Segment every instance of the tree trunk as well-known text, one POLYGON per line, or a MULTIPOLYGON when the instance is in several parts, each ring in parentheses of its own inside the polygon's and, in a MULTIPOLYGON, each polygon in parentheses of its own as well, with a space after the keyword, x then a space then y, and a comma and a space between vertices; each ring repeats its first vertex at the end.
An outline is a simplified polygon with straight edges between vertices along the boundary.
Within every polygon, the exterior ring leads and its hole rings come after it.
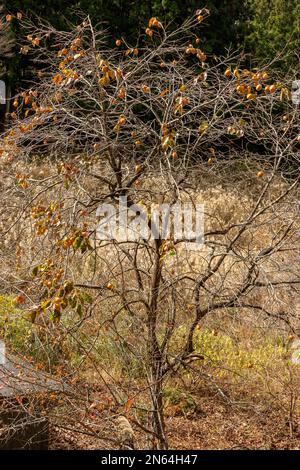
POLYGON ((156 256, 152 278, 151 295, 148 316, 148 338, 149 342, 148 347, 148 361, 150 372, 150 389, 153 408, 153 429, 156 434, 158 449, 162 450, 166 450, 168 446, 165 430, 165 426, 163 404, 163 398, 162 394, 163 388, 162 359, 162 354, 157 339, 157 307, 161 275, 160 251, 161 241, 156 239, 156 256))

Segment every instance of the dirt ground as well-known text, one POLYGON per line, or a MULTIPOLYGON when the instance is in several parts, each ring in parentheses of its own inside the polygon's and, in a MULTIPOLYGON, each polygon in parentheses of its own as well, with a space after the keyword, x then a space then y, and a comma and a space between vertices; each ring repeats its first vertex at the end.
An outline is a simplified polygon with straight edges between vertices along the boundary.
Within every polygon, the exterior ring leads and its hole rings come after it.
MULTIPOLYGON (((210 393, 200 392, 197 398, 197 410, 190 416, 169 416, 166 421, 168 432, 170 449, 185 450, 259 450, 300 450, 300 428, 299 423, 294 424, 291 430, 288 417, 284 415, 281 409, 276 409, 267 402, 254 405, 233 405, 226 403, 219 397, 210 393)), ((52 449, 112 449, 113 447, 94 438, 53 427, 52 432, 52 449)), ((137 438, 137 448, 143 449, 143 443, 137 438)))

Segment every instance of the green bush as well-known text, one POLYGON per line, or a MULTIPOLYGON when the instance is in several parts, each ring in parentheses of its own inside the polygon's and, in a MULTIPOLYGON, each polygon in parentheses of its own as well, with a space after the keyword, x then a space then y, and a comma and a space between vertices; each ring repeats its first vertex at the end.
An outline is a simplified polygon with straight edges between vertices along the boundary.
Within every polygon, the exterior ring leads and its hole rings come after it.
POLYGON ((28 351, 28 347, 30 343, 31 333, 31 326, 28 320, 24 316, 23 312, 19 309, 15 307, 13 299, 8 296, 0 295, 0 335, 11 350, 16 352, 25 353, 28 351))
POLYGON ((181 412, 187 416, 196 412, 197 408, 196 403, 192 394, 175 387, 165 387, 163 391, 164 406, 165 408, 173 411, 177 410, 181 412))
MULTIPOLYGON (((246 372, 252 369, 258 371, 270 366, 274 366, 282 362, 286 353, 286 349, 283 344, 277 341, 276 338, 268 337, 258 346, 256 345, 247 346, 242 342, 238 344, 229 336, 223 333, 207 329, 200 329, 195 331, 194 338, 195 353, 202 357, 201 363, 216 369, 216 373, 219 377, 232 376, 246 372)), ((186 328, 183 326, 178 329, 175 341, 180 341, 186 334, 186 328)))
POLYGON ((9 351, 23 355, 28 358, 32 358, 36 362, 43 363, 49 370, 53 365, 57 364, 59 359, 51 342, 51 341, 44 337, 41 338, 38 325, 33 325, 29 319, 27 314, 20 309, 16 307, 13 299, 10 296, 0 295, 0 336, 4 341, 9 351))

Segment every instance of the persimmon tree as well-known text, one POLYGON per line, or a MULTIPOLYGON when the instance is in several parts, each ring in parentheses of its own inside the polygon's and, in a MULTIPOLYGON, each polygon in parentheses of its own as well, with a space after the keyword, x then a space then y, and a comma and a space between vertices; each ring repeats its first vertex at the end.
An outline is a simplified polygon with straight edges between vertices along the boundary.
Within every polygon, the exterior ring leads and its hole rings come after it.
POLYGON ((3 230, 6 240, 2 256, 4 290, 16 292, 16 302, 30 313, 31 320, 57 332, 62 340, 93 320, 89 346, 82 345, 85 359, 91 360, 99 382, 105 385, 118 413, 123 413, 151 437, 149 447, 168 448, 167 432, 164 418, 163 387, 170 374, 180 373, 182 367, 201 367, 201 358, 194 350, 194 334, 206 318, 224 310, 234 317, 236 311, 251 312, 264 319, 283 323, 293 332, 297 326, 291 300, 298 295, 299 271, 295 262, 299 252, 299 215, 297 199, 299 188, 299 113, 291 98, 292 76, 284 80, 264 69, 247 70, 238 54, 219 58, 207 53, 201 40, 202 24, 210 12, 203 8, 176 30, 168 32, 158 18, 151 18, 145 28, 147 47, 127 43, 125 38, 117 38, 113 49, 106 47, 106 33, 95 29, 88 18, 70 32, 57 31, 47 24, 34 25, 24 22, 28 29, 27 42, 20 47, 36 59, 36 83, 14 98, 9 127, 1 139, 1 164, 3 177, 2 206, 3 230), (118 207, 121 198, 127 198, 127 204, 139 206, 147 215, 147 223, 151 236, 152 205, 166 203, 172 205, 187 202, 195 205, 204 187, 223 187, 228 195, 227 220, 221 218, 217 207, 211 206, 208 193, 204 193, 205 213, 205 244, 200 250, 189 251, 185 237, 147 237, 125 241, 97 239, 97 210, 102 203, 118 207), (117 379, 95 359, 93 345, 101 331, 112 341, 123 371, 134 363, 141 369, 131 385, 126 377, 117 379), (232 191, 240 194, 240 208, 228 211, 232 191), (63 319, 71 314, 72 326, 63 324, 63 319))

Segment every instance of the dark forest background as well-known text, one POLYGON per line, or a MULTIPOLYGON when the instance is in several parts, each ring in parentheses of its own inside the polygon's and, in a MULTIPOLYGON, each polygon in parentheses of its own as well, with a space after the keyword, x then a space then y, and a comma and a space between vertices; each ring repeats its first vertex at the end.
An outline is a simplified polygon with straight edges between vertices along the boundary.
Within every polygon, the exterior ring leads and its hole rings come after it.
POLYGON ((10 14, 14 17, 10 23, 10 35, 13 40, 13 45, 9 58, 2 55, 2 77, 14 90, 26 82, 26 74, 29 69, 29 61, 27 57, 19 53, 23 38, 26 33, 23 29, 23 22, 18 21, 16 16, 18 12, 25 16, 34 18, 38 17, 50 23, 57 28, 67 29, 73 24, 78 24, 83 15, 89 15, 93 23, 100 23, 112 33, 112 38, 125 37, 128 42, 135 46, 140 31, 142 41, 145 27, 150 16, 156 16, 165 23, 174 28, 199 8, 207 7, 212 14, 207 21, 201 37, 203 48, 206 53, 223 54, 227 49, 236 50, 244 50, 248 57, 262 62, 274 57, 279 54, 287 60, 281 60, 281 68, 285 63, 294 66, 300 63, 297 54, 300 49, 300 0, 209 0, 202 2, 198 0, 85 0, 77 1, 55 0, 8 0, 3 3, 4 20, 6 14, 10 14))

